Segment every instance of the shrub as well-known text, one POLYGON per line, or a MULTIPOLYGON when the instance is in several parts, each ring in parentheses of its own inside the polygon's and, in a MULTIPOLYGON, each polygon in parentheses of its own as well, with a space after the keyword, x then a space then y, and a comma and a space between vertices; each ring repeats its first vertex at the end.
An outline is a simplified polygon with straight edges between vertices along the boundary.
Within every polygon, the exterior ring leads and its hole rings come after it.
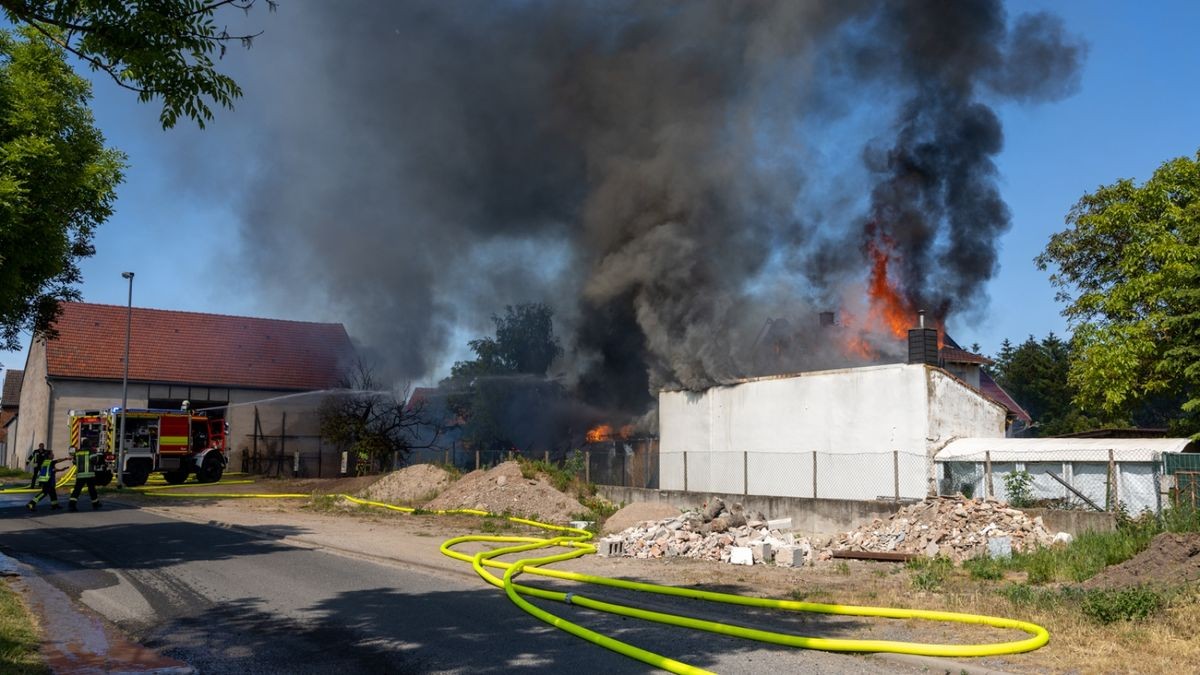
POLYGON ((1002 578, 1006 567, 1005 561, 985 555, 964 562, 963 566, 970 574, 971 578, 981 580, 998 580, 1002 578))
POLYGON ((1140 586, 1136 587, 1110 590, 1091 590, 1086 592, 1082 599, 1081 610, 1084 615, 1097 623, 1108 624, 1120 621, 1131 621, 1144 619, 1159 611, 1165 605, 1165 599, 1162 593, 1150 587, 1140 586))
POLYGON ((1015 508, 1023 508, 1033 506, 1032 477, 1026 470, 1007 473, 1003 480, 1008 499, 1008 503, 1015 508))
POLYGON ((940 556, 934 559, 922 557, 911 560, 906 565, 911 573, 911 584, 919 590, 930 591, 935 591, 940 588, 953 569, 953 562, 948 558, 940 556))

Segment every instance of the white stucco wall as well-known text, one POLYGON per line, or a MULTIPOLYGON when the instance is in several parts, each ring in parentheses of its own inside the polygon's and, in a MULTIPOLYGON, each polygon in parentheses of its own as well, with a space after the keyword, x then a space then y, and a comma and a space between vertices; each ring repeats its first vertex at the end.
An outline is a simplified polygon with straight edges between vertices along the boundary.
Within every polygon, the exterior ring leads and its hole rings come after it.
POLYGON ((943 372, 921 365, 891 364, 753 380, 698 392, 667 391, 660 393, 660 484, 663 489, 685 489, 684 455, 686 451, 686 486, 687 490, 814 497, 813 475, 815 458, 816 496, 825 498, 870 499, 895 495, 898 473, 900 497, 922 498, 931 490, 932 454, 954 435, 1004 436, 1004 410, 943 372))
POLYGON ((44 344, 37 340, 33 340, 30 346, 26 361, 18 412, 19 418, 15 440, 10 437, 7 465, 14 468, 25 468, 25 461, 30 451, 39 443, 47 443, 47 414, 50 404, 50 390, 46 380, 46 360, 44 344))

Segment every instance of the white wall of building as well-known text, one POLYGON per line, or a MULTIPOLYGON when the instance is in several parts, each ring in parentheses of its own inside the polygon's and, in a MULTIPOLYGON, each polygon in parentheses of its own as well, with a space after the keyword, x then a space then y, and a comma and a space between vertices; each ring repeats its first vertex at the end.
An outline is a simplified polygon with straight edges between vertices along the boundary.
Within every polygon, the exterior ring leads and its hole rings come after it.
POLYGON ((50 390, 46 380, 46 365, 45 346, 41 341, 32 340, 26 361, 18 412, 19 417, 15 439, 10 438, 7 465, 13 468, 25 468, 25 463, 29 453, 39 443, 47 443, 47 426, 46 422, 50 405, 50 390))
POLYGON ((664 391, 659 396, 660 456, 660 486, 665 489, 812 497, 815 458, 816 496, 824 498, 871 499, 895 495, 897 478, 901 498, 923 498, 930 490, 932 454, 955 435, 1003 437, 1005 410, 943 372, 922 365, 894 364, 757 379, 698 392, 664 391))

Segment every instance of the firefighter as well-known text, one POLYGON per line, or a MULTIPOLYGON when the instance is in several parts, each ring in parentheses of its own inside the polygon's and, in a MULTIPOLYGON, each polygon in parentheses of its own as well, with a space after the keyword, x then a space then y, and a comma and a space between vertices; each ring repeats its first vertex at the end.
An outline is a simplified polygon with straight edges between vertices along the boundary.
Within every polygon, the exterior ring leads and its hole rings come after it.
POLYGON ((35 460, 37 462, 36 479, 37 484, 41 486, 42 492, 28 502, 26 508, 31 512, 36 510, 37 503, 44 497, 49 497, 52 510, 57 510, 61 508, 58 501, 55 483, 56 479, 56 465, 63 461, 70 461, 70 456, 54 460, 52 451, 41 447, 40 452, 35 460))
POLYGON ((38 469, 40 462, 40 455, 46 453, 44 443, 39 443, 37 448, 31 452, 27 458, 27 463, 30 467, 31 477, 29 488, 32 489, 37 487, 37 481, 38 469))
POLYGON ((73 512, 78 510, 77 503, 82 490, 86 485, 93 510, 101 507, 95 483, 95 468, 97 463, 101 461, 103 454, 92 451, 90 440, 85 440, 81 447, 73 449, 76 471, 76 480, 68 504, 68 509, 73 512))

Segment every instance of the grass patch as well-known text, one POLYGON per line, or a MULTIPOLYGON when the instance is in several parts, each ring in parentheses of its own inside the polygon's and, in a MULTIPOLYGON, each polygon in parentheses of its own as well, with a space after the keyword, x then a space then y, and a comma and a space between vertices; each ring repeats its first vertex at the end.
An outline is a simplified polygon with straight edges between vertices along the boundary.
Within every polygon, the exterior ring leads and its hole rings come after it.
POLYGON ((809 587, 805 588, 797 588, 790 591, 787 596, 788 599, 800 602, 822 603, 829 604, 834 599, 832 594, 826 589, 819 587, 809 587))
POLYGON ((918 590, 933 591, 940 589, 953 571, 953 562, 948 558, 940 556, 935 558, 918 557, 906 563, 906 567, 910 572, 912 586, 918 590))
POLYGON ((343 500, 339 497, 334 495, 314 494, 308 503, 301 507, 317 512, 339 512, 344 511, 344 507, 343 500))
POLYGON ((32 474, 19 469, 15 469, 5 466, 0 466, 0 478, 19 478, 27 482, 31 479, 32 474))
POLYGON ((1108 624, 1120 621, 1136 621, 1146 619, 1160 611, 1166 605, 1166 598, 1162 591, 1143 586, 1110 590, 1094 590, 1086 592, 1082 597, 1081 610, 1085 616, 1097 623, 1108 624))
POLYGON ((1002 578, 1006 569, 1006 565, 1005 561, 989 557, 985 555, 980 557, 965 561, 962 566, 968 571, 971 578, 978 580, 998 580, 1002 578))
POLYGON ((5 583, 0 582, 0 672, 18 675, 43 675, 51 672, 38 655, 40 640, 32 617, 18 595, 5 583))

